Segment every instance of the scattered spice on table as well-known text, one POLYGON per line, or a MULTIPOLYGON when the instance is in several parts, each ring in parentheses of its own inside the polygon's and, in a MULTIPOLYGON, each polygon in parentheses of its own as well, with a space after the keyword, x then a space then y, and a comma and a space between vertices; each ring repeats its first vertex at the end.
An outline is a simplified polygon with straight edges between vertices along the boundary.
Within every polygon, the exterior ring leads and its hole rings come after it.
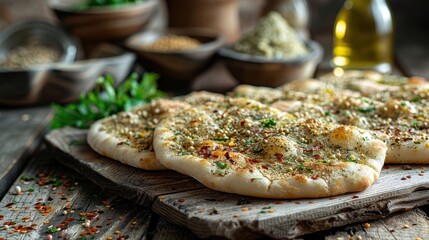
POLYGON ((308 50, 305 45, 304 41, 300 38, 296 32, 278 12, 270 12, 267 16, 260 20, 255 28, 247 34, 239 41, 233 45, 233 50, 255 56, 260 56, 272 59, 288 59, 298 57, 307 54, 308 50))
POLYGON ((158 39, 154 42, 150 44, 144 46, 145 51, 146 50, 157 51, 162 51, 166 52, 171 51, 186 50, 196 48, 198 47, 202 44, 199 40, 185 36, 173 35, 167 35, 158 39))

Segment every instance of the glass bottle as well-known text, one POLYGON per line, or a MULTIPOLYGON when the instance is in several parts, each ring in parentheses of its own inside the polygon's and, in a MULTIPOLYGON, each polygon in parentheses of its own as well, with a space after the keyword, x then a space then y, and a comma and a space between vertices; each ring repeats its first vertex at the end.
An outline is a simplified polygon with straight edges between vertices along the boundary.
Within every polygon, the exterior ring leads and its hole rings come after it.
POLYGON ((346 0, 336 19, 334 30, 333 65, 344 69, 370 69, 385 73, 390 73, 393 59, 393 25, 391 12, 385 0, 346 0))

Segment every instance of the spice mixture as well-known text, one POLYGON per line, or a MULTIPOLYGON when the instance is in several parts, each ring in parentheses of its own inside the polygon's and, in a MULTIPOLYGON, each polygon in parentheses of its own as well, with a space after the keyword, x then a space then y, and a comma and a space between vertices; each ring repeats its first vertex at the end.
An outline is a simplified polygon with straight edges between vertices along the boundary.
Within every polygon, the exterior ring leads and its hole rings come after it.
POLYGON ((234 44, 233 49, 240 52, 256 56, 263 56, 272 59, 288 59, 297 57, 308 53, 308 49, 306 49, 304 42, 300 38, 295 30, 289 26, 286 20, 279 14, 275 12, 271 12, 257 24, 254 30, 253 30, 246 35, 238 42, 234 44))
POLYGON ((61 56, 60 52, 58 50, 44 46, 38 43, 27 43, 27 44, 13 48, 6 56, 4 60, 0 62, 0 67, 7 68, 7 69, 22 68, 43 64, 53 63, 59 60, 61 56))
POLYGON ((199 47, 202 43, 196 39, 191 38, 186 36, 171 35, 167 35, 158 39, 158 40, 152 43, 145 46, 144 49, 148 50, 159 51, 168 51, 185 50, 199 47))

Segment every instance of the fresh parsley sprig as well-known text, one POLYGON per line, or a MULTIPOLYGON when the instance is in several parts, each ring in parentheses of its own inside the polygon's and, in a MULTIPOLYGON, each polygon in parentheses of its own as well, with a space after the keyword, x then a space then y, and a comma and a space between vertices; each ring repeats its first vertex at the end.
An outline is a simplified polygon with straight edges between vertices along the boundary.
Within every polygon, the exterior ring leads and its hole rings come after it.
POLYGON ((120 112, 129 110, 136 106, 145 104, 154 99, 165 96, 164 92, 158 90, 156 81, 159 75, 152 73, 147 73, 143 75, 140 81, 137 73, 132 73, 124 82, 124 83, 115 89, 114 84, 114 80, 111 75, 101 76, 96 81, 96 86, 94 90, 86 94, 81 95, 78 102, 62 106, 58 104, 52 104, 55 114, 51 123, 51 128, 53 129, 67 126, 71 126, 79 128, 88 128, 94 121, 120 112))

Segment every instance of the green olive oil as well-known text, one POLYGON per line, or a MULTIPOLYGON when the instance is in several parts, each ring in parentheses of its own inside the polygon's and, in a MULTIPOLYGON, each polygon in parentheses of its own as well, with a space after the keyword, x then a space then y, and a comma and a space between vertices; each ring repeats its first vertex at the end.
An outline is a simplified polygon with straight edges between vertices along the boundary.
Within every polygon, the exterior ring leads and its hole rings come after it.
POLYGON ((343 69, 371 69, 386 73, 390 72, 393 59, 393 25, 391 12, 385 0, 346 0, 336 19, 334 30, 333 65, 343 69))

